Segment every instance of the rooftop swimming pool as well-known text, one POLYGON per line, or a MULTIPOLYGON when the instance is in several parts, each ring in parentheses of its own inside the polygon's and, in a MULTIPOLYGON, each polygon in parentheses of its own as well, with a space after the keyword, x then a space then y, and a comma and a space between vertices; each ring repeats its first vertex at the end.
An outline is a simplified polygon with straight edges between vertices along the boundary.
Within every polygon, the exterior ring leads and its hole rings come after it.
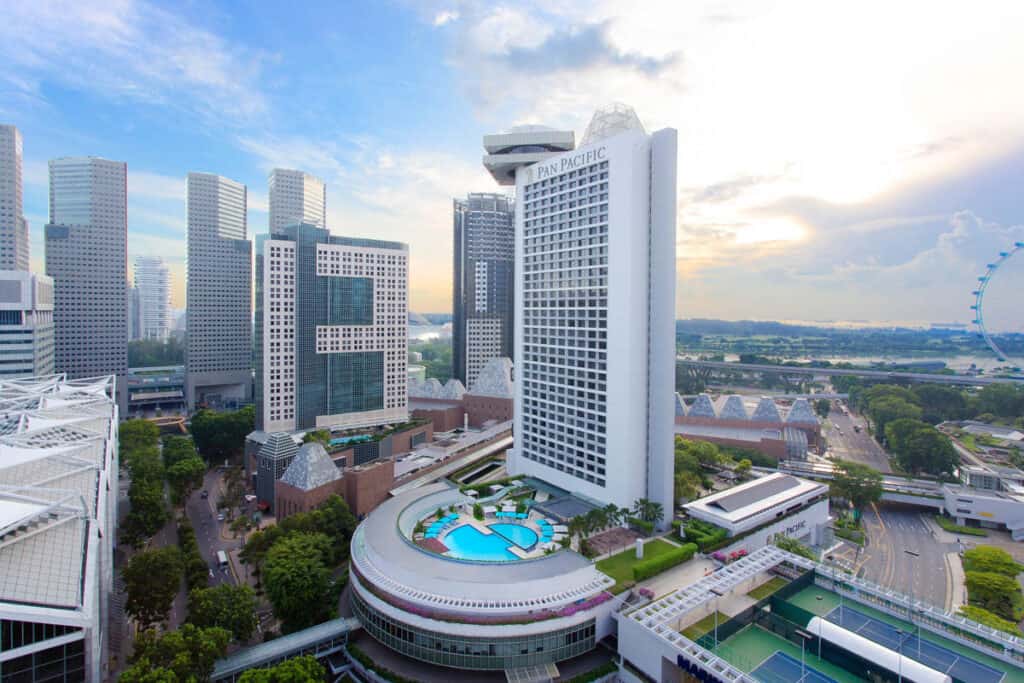
POLYGON ((521 559, 508 549, 513 545, 525 550, 530 550, 537 544, 538 536, 535 531, 523 525, 498 523, 487 526, 493 533, 485 534, 469 523, 456 528, 443 537, 442 541, 448 548, 447 556, 459 559, 499 562, 511 561, 521 559))

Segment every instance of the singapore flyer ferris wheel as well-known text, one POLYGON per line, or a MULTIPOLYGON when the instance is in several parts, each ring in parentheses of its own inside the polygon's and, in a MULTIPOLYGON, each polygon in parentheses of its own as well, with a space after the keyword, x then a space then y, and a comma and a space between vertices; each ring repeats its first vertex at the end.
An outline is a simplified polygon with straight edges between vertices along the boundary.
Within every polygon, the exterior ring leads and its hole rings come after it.
POLYGON ((1001 363, 1007 360, 1006 355, 1000 348, 986 327, 984 316, 984 302, 986 290, 999 269, 1011 258, 1019 252, 1024 251, 1024 242, 1015 242, 1013 248, 999 253, 999 258, 991 263, 987 264, 986 274, 978 277, 979 284, 977 289, 972 292, 975 297, 975 302, 971 307, 974 313, 973 323, 977 328, 979 336, 984 339, 986 343, 1001 363))

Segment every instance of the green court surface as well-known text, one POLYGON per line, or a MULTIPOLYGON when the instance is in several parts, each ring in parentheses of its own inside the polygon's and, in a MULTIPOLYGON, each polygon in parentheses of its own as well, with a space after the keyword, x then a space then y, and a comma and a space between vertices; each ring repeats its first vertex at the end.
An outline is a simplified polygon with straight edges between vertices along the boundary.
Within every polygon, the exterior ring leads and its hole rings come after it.
MULTIPOLYGON (((801 648, 757 626, 748 626, 720 645, 715 652, 721 657, 744 672, 749 673, 765 660, 777 651, 781 651, 792 657, 797 661, 801 661, 801 648)), ((809 649, 805 654, 806 665, 834 679, 839 683, 859 683, 866 680, 858 675, 851 673, 817 657, 809 649)))
POLYGON ((767 597, 789 583, 789 581, 781 577, 776 576, 771 578, 770 580, 747 593, 748 596, 755 600, 761 600, 767 597))
MULTIPOLYGON (((956 642, 939 636, 930 631, 921 629, 922 638, 1006 673, 1002 683, 1024 683, 1024 670, 1003 661, 987 655, 983 649, 975 650, 964 646, 956 642)), ((815 586, 809 586, 787 599, 793 604, 822 617, 840 604, 840 597, 836 594, 815 586)), ((902 619, 898 619, 862 603, 852 601, 848 601, 851 606, 855 606, 857 610, 904 630, 912 631, 917 627, 902 619)))
POLYGON ((731 618, 721 612, 717 612, 707 616, 682 630, 681 633, 694 642, 703 635, 713 632, 715 627, 716 613, 718 616, 718 624, 724 624, 731 618))

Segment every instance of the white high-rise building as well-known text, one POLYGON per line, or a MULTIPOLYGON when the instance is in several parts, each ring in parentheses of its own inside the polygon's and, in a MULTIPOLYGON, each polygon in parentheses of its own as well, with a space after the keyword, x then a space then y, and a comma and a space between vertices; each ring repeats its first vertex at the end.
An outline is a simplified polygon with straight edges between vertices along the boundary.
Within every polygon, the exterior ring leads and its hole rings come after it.
POLYGON ((139 338, 164 341, 169 337, 171 321, 170 308, 170 272, 162 258, 157 256, 138 256, 135 261, 134 272, 135 287, 138 291, 138 302, 139 338))
POLYGON ((29 271, 29 243, 28 224, 23 214, 22 139, 19 131, 14 125, 0 125, 0 270, 10 270, 29 271))
POLYGON ((45 226, 45 252, 46 274, 54 280, 55 368, 57 373, 66 373, 69 379, 115 375, 120 405, 126 407, 125 380, 127 369, 127 343, 129 335, 127 261, 127 167, 125 163, 93 157, 58 158, 49 162, 50 186, 50 223, 45 226))
POLYGON ((54 297, 53 280, 45 275, 35 275, 26 271, 0 271, 0 337, 3 341, 3 351, 0 355, 0 380, 54 374, 54 338, 53 305, 54 297))
POLYGON ((252 381, 252 244, 247 239, 247 187, 225 177, 206 173, 189 173, 187 180, 187 219, 188 223, 186 389, 187 400, 190 410, 198 404, 216 407, 234 407, 250 400, 252 381))
POLYGON ((334 236, 325 229, 299 223, 258 238, 256 262, 256 429, 270 432, 320 428, 357 428, 407 421, 408 302, 408 246, 402 243, 334 236))
POLYGON ((302 223, 312 225, 319 228, 326 228, 326 185, 321 179, 302 171, 278 168, 273 170, 269 177, 269 226, 271 234, 286 226, 302 223))
POLYGON ((535 476, 567 490, 598 501, 631 508, 642 497, 662 504, 667 518, 672 507, 675 280, 676 132, 670 128, 647 135, 631 110, 620 106, 596 113, 580 148, 514 168, 516 189, 515 446, 508 459, 509 474, 535 476))

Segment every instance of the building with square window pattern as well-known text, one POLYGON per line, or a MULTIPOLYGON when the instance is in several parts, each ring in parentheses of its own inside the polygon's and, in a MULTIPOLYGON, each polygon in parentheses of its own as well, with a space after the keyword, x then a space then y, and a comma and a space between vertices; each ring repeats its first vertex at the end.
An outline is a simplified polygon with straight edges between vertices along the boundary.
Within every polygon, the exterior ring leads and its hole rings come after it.
POLYGON ((676 132, 669 128, 648 135, 631 109, 619 106, 596 114, 579 148, 515 168, 516 201, 515 414, 516 443, 508 459, 509 474, 535 476, 586 498, 630 508, 641 497, 672 507, 675 268, 676 132))
POLYGON ((288 226, 258 238, 256 264, 255 387, 256 429, 271 432, 323 428, 339 430, 407 421, 407 285, 408 247, 401 243, 333 236, 325 229, 304 223, 288 226))

